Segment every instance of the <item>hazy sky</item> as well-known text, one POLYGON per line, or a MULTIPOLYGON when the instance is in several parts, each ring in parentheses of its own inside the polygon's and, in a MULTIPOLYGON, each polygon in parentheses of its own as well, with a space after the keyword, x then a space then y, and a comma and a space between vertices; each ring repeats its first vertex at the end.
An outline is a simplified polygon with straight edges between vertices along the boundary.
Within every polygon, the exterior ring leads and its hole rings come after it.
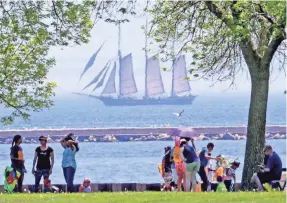
MULTIPOLYGON (((89 43, 78 46, 61 48, 59 47, 54 47, 50 52, 51 56, 55 57, 57 63, 55 67, 51 69, 48 75, 48 80, 57 82, 58 86, 56 91, 57 95, 79 90, 89 83, 102 68, 108 60, 115 57, 117 53, 118 29, 115 25, 102 22, 97 23, 92 32, 92 37, 89 43), (97 50, 104 41, 106 41, 93 66, 84 76, 80 82, 78 82, 81 73, 92 54, 97 50)), ((139 19, 132 19, 130 23, 125 23, 121 28, 121 43, 122 57, 132 52, 133 59, 134 73, 140 95, 144 93, 144 78, 145 58, 143 49, 145 41, 145 36, 140 28, 141 26, 145 24, 145 18, 139 19)), ((228 91, 229 82, 219 83, 213 86, 211 81, 192 79, 190 83, 192 89, 192 93, 197 94, 201 94, 211 92, 216 92, 235 91, 246 92, 250 91, 250 82, 248 73, 247 72, 236 77, 236 88, 230 89, 228 91)), ((284 73, 274 72, 271 77, 270 88, 271 92, 283 92, 285 90, 286 82, 284 73)), ((171 86, 171 72, 162 72, 162 75, 165 86, 166 92, 170 92, 171 86)), ((192 59, 187 56, 187 63, 192 59)), ((100 93, 102 89, 100 89, 94 93, 100 93)), ((162 66, 166 66, 166 64, 162 64, 162 66)), ((90 92, 92 88, 87 91, 90 92)))

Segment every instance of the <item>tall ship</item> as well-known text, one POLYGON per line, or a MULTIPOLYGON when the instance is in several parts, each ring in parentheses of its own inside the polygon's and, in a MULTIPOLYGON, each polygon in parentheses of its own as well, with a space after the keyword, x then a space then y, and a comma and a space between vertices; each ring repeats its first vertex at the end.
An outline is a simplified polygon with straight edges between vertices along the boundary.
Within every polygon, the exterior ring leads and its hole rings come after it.
MULTIPOLYGON (((185 55, 181 55, 173 59, 172 68, 172 81, 170 94, 167 96, 163 82, 161 72, 160 63, 158 55, 156 55, 148 58, 147 51, 145 51, 145 93, 143 97, 132 96, 138 92, 137 85, 134 76, 132 53, 122 57, 120 49, 120 24, 118 24, 119 29, 118 48, 118 52, 117 59, 113 61, 112 60, 108 61, 102 70, 95 76, 93 80, 82 89, 82 91, 93 86, 94 86, 90 94, 79 92, 75 94, 88 96, 102 101, 105 106, 126 106, 149 105, 191 105, 196 96, 191 94, 191 89, 189 81, 187 79, 187 73, 185 55), (96 90, 103 87, 100 95, 91 94, 96 90), (117 75, 118 77, 118 87, 116 84, 117 75)), ((103 45, 102 45, 90 59, 81 75, 81 79, 84 74, 93 64, 103 45)))

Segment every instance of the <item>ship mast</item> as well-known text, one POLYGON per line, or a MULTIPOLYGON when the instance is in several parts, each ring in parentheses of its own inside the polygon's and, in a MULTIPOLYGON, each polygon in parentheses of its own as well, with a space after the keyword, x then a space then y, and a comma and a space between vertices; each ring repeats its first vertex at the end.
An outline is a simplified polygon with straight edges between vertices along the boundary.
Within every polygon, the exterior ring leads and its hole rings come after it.
MULTIPOLYGON (((147 44, 148 40, 147 33, 145 33, 145 94, 144 98, 148 98, 147 82, 147 63, 148 59, 147 48, 147 44)), ((147 31, 148 21, 148 17, 146 13, 146 29, 147 31)))
POLYGON ((121 49, 120 51, 121 45, 120 47, 121 43, 120 44, 121 40, 121 28, 120 24, 121 24, 119 20, 118 20, 117 24, 118 22, 118 51, 119 67, 119 97, 123 96, 122 95, 121 90, 121 57, 122 59, 121 54, 121 49))
POLYGON ((174 91, 174 61, 176 57, 174 57, 175 52, 174 49, 174 40, 176 39, 173 39, 172 45, 171 50, 172 48, 172 84, 171 93, 171 97, 175 96, 174 91))

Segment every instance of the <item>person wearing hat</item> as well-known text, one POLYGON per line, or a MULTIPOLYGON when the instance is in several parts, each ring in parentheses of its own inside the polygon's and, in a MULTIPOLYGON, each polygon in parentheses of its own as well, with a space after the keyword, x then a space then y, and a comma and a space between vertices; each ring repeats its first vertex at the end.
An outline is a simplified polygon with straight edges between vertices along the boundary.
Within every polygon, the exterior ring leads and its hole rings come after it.
POLYGON ((48 179, 49 177, 52 173, 52 171, 54 163, 54 155, 53 150, 51 147, 47 146, 47 137, 45 136, 40 136, 39 140, 40 142, 40 146, 36 148, 34 157, 32 169, 32 173, 35 177, 35 192, 38 192, 39 190, 39 185, 42 177, 42 175, 44 179, 48 179), (36 167, 36 171, 35 169, 36 167))

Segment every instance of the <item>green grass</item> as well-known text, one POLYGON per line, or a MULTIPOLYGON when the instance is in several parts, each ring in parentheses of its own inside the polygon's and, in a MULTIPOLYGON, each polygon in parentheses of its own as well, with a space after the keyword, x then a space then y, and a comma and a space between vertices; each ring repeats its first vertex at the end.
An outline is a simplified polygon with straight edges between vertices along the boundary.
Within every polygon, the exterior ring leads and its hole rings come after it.
POLYGON ((233 203, 286 203, 286 193, 281 192, 261 193, 249 192, 227 193, 186 193, 164 192, 124 192, 122 193, 102 193, 82 194, 84 193, 70 194, 65 193, 61 194, 11 194, 13 195, 5 194, 0 194, 0 203, 40 203, 44 202, 65 203, 89 203, 91 202, 102 203, 167 203, 233 203))

